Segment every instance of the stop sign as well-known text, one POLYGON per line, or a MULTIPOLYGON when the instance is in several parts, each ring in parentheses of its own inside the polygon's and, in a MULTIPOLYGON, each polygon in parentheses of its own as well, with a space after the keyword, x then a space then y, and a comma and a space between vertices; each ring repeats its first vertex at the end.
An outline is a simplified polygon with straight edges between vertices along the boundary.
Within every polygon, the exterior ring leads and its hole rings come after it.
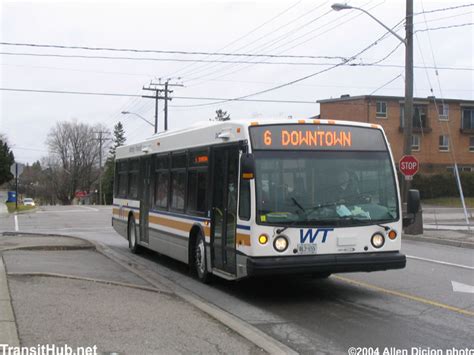
POLYGON ((417 173, 419 168, 419 163, 415 156, 411 155, 406 155, 401 158, 399 162, 399 168, 402 174, 406 177, 411 177, 417 173))

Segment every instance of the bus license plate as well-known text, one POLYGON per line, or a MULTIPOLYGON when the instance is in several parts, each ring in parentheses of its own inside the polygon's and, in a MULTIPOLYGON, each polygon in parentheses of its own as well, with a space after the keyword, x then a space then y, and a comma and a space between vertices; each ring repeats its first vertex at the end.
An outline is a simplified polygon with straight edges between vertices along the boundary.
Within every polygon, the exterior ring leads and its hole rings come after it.
POLYGON ((316 254, 317 252, 317 245, 315 244, 299 244, 297 245, 298 253, 301 254, 305 255, 312 254, 316 254))

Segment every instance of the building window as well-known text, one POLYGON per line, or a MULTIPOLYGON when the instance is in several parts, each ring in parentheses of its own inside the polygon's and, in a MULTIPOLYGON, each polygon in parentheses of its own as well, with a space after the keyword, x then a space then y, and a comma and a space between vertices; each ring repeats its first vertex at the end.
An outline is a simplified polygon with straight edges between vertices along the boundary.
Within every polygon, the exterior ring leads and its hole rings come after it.
POLYGON ((439 151, 449 151, 449 137, 446 135, 443 135, 439 136, 439 151))
POLYGON ((438 116, 439 120, 448 120, 449 118, 449 105, 447 104, 441 103, 443 104, 438 104, 437 107, 438 116))
MULTIPOLYGON (((427 106, 418 104, 413 106, 413 128, 428 128, 427 115, 427 106)), ((404 127, 404 104, 400 105, 400 114, 401 112, 400 121, 400 127, 404 127)))
POLYGON ((470 152, 474 152, 474 136, 471 136, 469 139, 469 150, 470 152))
POLYGON ((387 103, 384 101, 376 101, 376 117, 379 118, 387 118, 387 103))
POLYGON ((412 150, 415 151, 419 151, 420 149, 420 136, 418 135, 412 135, 412 150))
POLYGON ((468 130, 469 129, 474 129, 474 108, 463 108, 462 111, 462 124, 461 128, 464 129, 468 130))

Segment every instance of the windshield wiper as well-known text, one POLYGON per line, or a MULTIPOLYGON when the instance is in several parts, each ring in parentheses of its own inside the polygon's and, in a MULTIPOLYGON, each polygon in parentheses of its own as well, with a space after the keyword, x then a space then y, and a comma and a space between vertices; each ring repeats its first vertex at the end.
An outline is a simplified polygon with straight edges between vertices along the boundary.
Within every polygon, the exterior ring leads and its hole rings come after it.
MULTIPOLYGON (((287 229, 295 225, 299 222, 300 222, 299 220, 295 220, 286 226, 282 228, 276 230, 277 233, 280 234, 286 230, 287 229)), ((304 207, 293 197, 291 197, 291 201, 306 215, 306 211, 304 207)))
POLYGON ((291 197, 292 202, 300 209, 306 214, 306 211, 302 205, 298 203, 298 201, 293 197, 291 197))

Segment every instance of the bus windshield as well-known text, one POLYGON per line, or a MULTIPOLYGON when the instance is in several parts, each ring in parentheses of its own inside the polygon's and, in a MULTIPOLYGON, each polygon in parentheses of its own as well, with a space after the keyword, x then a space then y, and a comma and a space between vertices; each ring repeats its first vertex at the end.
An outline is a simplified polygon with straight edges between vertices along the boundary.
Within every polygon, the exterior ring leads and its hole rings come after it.
POLYGON ((308 226, 315 225, 342 226, 352 226, 385 223, 398 220, 399 216, 395 177, 388 151, 351 151, 267 151, 261 150, 255 152, 257 221, 259 224, 308 226))

